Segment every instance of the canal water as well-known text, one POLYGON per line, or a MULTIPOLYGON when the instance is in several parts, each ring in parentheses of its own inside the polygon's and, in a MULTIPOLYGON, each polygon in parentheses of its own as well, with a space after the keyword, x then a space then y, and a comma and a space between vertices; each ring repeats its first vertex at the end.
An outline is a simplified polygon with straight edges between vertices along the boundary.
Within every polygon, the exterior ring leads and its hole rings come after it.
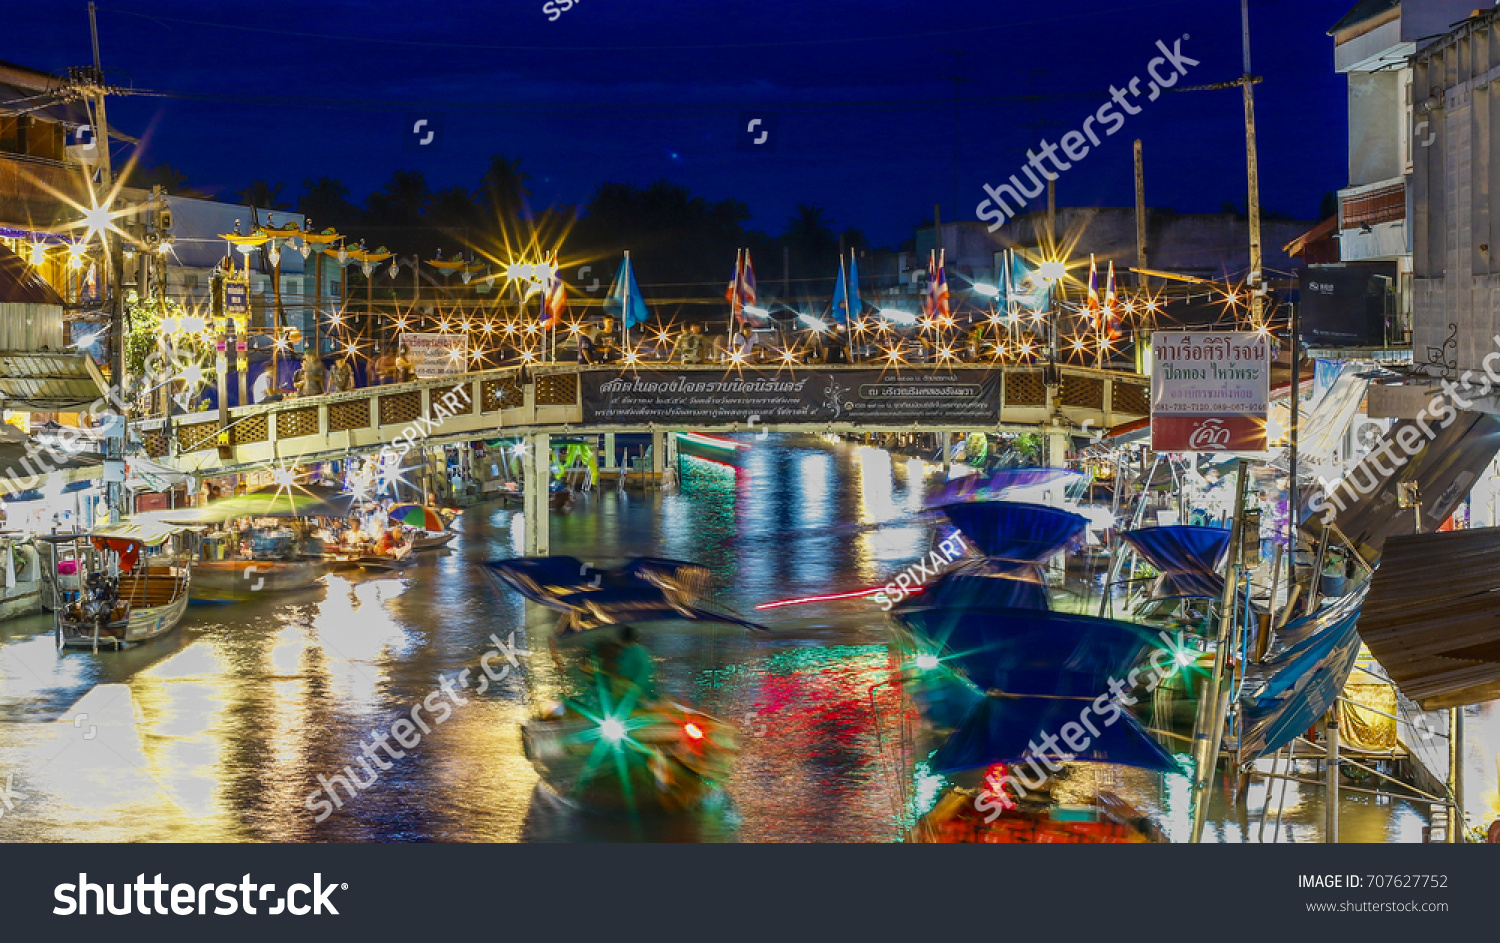
MULTIPOLYGON (((756 439, 731 465, 684 457, 682 487, 673 493, 597 491, 552 517, 552 550, 603 568, 644 554, 696 561, 713 571, 718 602, 771 625, 765 634, 723 627, 664 625, 644 631, 664 692, 737 725, 743 749, 722 800, 688 817, 636 820, 587 814, 560 803, 544 789, 521 752, 517 725, 558 688, 549 647, 551 614, 494 587, 477 563, 520 554, 520 513, 495 504, 472 507, 459 519, 459 540, 398 575, 331 574, 323 587, 231 606, 191 606, 181 628, 165 638, 122 653, 56 652, 49 617, 0 622, 0 782, 13 798, 0 816, 0 841, 900 841, 912 815, 940 786, 902 748, 912 718, 891 678, 901 669, 879 605, 859 598, 753 611, 759 603, 838 593, 882 584, 929 552, 939 528, 923 504, 939 478, 901 457, 818 438, 756 439), (362 747, 419 704, 444 698, 442 683, 467 669, 478 678, 480 658, 513 635, 521 666, 480 694, 472 681, 427 733, 369 785, 318 822, 314 793, 347 766, 365 779, 362 747)), ((1420 841, 1427 807, 1364 796, 1346 796, 1341 805, 1343 841, 1420 841)), ((1179 841, 1188 834, 1187 778, 1109 768, 1107 785, 1151 814, 1179 841)), ((1266 787, 1258 781, 1240 804, 1216 795, 1209 839, 1255 841, 1266 787)), ((1281 841, 1321 841, 1322 789, 1291 785, 1282 812, 1281 841)), ((1489 822, 1496 805, 1494 749, 1475 745, 1470 762, 1470 808, 1474 821, 1489 822)), ((1470 717, 1471 744, 1493 743, 1496 725, 1486 711, 1470 717)))

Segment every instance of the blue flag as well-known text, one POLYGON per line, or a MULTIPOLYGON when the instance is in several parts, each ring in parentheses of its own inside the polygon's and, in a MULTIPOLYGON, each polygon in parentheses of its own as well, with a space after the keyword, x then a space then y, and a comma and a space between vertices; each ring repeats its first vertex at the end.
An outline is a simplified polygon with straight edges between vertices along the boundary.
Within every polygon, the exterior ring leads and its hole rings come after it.
POLYGON ((1018 256, 1013 256, 1011 263, 1006 272, 1005 298, 1007 311, 1013 311, 1012 306, 1018 306, 1034 312, 1047 309, 1050 304, 1050 286, 1018 256))
POLYGON ((649 316, 637 283, 627 254, 602 305, 606 313, 620 319, 625 328, 629 329, 645 321, 649 316))
POLYGON ((846 283, 845 273, 842 264, 838 273, 832 303, 832 316, 837 323, 848 325, 851 320, 857 320, 861 312, 861 301, 859 295, 856 263, 851 253, 848 279, 846 283))

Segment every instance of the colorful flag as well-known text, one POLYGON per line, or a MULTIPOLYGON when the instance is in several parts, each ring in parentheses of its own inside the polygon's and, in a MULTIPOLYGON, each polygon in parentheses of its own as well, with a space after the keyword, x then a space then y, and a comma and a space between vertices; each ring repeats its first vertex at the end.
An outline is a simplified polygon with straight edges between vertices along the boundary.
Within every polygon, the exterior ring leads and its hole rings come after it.
POLYGON ((1117 316, 1117 302, 1114 267, 1111 259, 1108 270, 1104 306, 1108 336, 1113 339, 1121 336, 1121 324, 1117 316))
POLYGON ((726 291, 725 299, 731 303, 734 314, 738 317, 741 301, 740 292, 743 250, 737 250, 734 273, 726 291))
POLYGON ((1087 308, 1091 322, 1096 330, 1100 328, 1102 311, 1097 281, 1097 270, 1094 258, 1091 253, 1087 299, 1087 308))
POLYGON ((750 251, 747 247, 744 251, 744 261, 741 282, 742 305, 758 305, 758 298, 755 278, 751 261, 750 251))
POLYGON ((633 272, 633 267, 627 252, 603 305, 605 312, 610 315, 619 318, 626 329, 634 327, 647 319, 648 313, 633 272))
POLYGON ((924 312, 929 320, 935 321, 950 316, 949 290, 945 272, 945 249, 930 255, 927 296, 924 302, 924 312))
POLYGON ((951 316, 948 284, 945 269, 945 250, 940 250, 939 255, 936 281, 935 286, 935 308, 939 317, 944 318, 951 316))

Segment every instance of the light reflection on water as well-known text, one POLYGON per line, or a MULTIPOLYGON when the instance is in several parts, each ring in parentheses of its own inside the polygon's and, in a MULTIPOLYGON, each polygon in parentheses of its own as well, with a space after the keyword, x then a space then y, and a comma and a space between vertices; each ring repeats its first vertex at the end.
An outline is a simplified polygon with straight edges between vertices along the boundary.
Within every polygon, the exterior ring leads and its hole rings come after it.
MULTIPOLYGON (((901 705, 889 680, 896 668, 882 612, 867 599, 762 612, 773 633, 668 626, 648 633, 663 689, 737 725, 743 752, 723 800, 696 816, 638 821, 581 814, 549 796, 520 752, 517 728, 537 700, 558 695, 557 674, 547 654, 550 614, 491 587, 475 562, 516 555, 523 518, 514 510, 487 504, 467 511, 452 551, 424 554, 418 566, 398 575, 330 574, 324 586, 232 606, 193 606, 181 630, 126 653, 58 655, 47 618, 0 623, 0 778, 10 772, 21 801, 0 819, 0 841, 580 840, 887 841, 901 836, 904 800, 914 788, 930 799, 939 779, 897 761, 901 705), (511 633, 537 656, 516 676, 475 694, 368 788, 319 824, 305 805, 319 779, 360 763, 361 745, 465 668, 477 676, 479 656, 511 633)), ((722 602, 747 615, 761 602, 878 585, 925 553, 934 539, 920 463, 809 439, 756 441, 737 468, 685 458, 682 489, 673 493, 597 491, 552 518, 552 550, 606 567, 636 554, 695 560, 711 568, 722 602)), ((1185 779, 1110 768, 1111 785, 1153 814, 1174 838, 1185 838, 1189 802, 1185 779)), ((1346 841, 1419 840, 1423 819, 1417 807, 1349 796, 1341 806, 1346 841)), ((1243 807, 1215 795, 1211 839, 1254 841, 1266 786, 1255 782, 1243 807)), ((1282 840, 1317 841, 1322 827, 1321 789, 1293 784, 1283 812, 1282 840)), ((1471 758, 1470 794, 1487 809, 1495 802, 1493 748, 1476 745, 1471 758)), ((1492 743, 1493 720, 1487 711, 1470 721, 1471 745, 1492 743)))

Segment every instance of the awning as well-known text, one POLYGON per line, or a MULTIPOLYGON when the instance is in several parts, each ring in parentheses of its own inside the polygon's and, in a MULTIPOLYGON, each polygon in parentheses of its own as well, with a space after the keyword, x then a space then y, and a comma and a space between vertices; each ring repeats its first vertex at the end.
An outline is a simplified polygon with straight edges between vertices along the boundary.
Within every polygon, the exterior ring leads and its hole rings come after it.
POLYGON ((107 384, 87 352, 18 351, 0 351, 0 406, 6 409, 67 412, 79 410, 106 396, 107 384))
POLYGON ((1500 528, 1480 528, 1458 531, 1396 536, 1388 538, 1358 625, 1359 634, 1398 687, 1424 710, 1437 710, 1471 704, 1500 697, 1500 561, 1500 528))

